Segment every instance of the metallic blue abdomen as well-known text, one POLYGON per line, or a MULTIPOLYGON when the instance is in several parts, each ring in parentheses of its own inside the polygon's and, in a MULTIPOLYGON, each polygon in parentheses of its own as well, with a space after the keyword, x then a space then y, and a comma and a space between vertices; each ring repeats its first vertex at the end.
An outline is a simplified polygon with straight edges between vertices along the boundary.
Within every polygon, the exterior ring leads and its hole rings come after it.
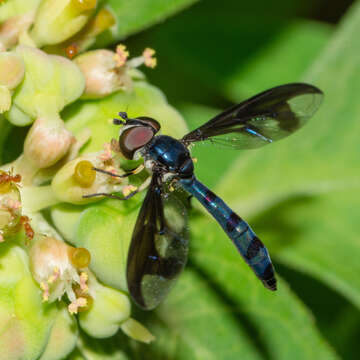
POLYGON ((247 223, 230 209, 227 204, 194 177, 190 179, 180 179, 180 183, 184 189, 197 198, 201 203, 221 226, 227 235, 233 242, 236 247, 245 260, 255 273, 262 281, 265 286, 271 290, 276 290, 276 281, 272 264, 269 254, 265 246, 255 234, 247 223))
POLYGON ((158 135, 160 136, 155 136, 149 145, 148 150, 148 154, 151 159, 160 164, 164 166, 168 171, 177 173, 181 177, 190 177, 193 173, 193 163, 191 159, 190 154, 187 148, 179 141, 169 136, 163 135, 158 135))

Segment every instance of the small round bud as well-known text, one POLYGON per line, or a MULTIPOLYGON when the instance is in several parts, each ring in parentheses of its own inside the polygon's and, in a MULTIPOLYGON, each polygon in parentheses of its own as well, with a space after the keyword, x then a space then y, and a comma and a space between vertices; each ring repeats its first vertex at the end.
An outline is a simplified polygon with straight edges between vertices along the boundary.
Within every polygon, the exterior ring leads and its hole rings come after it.
POLYGON ((93 165, 90 161, 86 160, 82 160, 77 163, 75 167, 74 174, 74 178, 76 181, 78 183, 83 187, 87 188, 93 185, 94 182, 96 177, 96 171, 93 170, 93 165))
POLYGON ((1 23, 0 30, 0 43, 6 48, 10 48, 14 46, 18 43, 20 35, 26 32, 30 27, 34 20, 35 14, 35 10, 31 10, 23 14, 11 17, 1 23))
POLYGON ((71 247, 70 249, 69 247, 69 254, 71 263, 77 268, 84 268, 88 266, 90 262, 91 258, 90 252, 87 249, 83 248, 75 248, 71 247))
POLYGON ((86 79, 86 85, 83 97, 88 98, 101 98, 121 89, 130 89, 132 84, 130 76, 126 73, 126 67, 118 67, 116 59, 114 58, 115 53, 109 50, 93 50, 85 53, 77 57, 74 61, 80 68, 86 79))
POLYGON ((47 1, 42 1, 37 11, 34 25, 31 30, 31 36, 39 48, 48 45, 58 44, 70 38, 76 34, 85 26, 95 10, 97 4, 97 0, 45 0, 47 1))
POLYGON ((63 122, 57 114, 51 117, 40 117, 36 119, 29 132, 26 138, 24 146, 24 154, 26 158, 36 165, 39 169, 48 167, 53 165, 67 153, 73 141, 73 136, 65 127, 63 122))

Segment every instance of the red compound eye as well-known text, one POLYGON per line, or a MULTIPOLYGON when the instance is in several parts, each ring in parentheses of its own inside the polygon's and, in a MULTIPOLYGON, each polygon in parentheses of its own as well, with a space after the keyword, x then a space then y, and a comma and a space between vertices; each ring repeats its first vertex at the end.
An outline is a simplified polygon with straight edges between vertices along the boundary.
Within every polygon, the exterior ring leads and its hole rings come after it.
POLYGON ((160 126, 159 122, 152 118, 143 116, 142 116, 135 118, 137 119, 148 124, 154 128, 155 132, 158 132, 160 130, 160 126))
POLYGON ((137 150, 145 145, 152 139, 154 135, 154 131, 150 127, 144 126, 136 126, 125 130, 120 137, 119 143, 121 151, 126 158, 132 159, 135 152, 137 150))

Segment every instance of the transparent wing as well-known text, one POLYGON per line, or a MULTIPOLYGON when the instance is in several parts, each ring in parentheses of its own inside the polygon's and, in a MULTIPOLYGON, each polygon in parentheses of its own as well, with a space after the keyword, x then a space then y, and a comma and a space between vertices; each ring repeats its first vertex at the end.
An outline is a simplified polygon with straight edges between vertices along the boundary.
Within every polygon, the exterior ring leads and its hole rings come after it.
POLYGON ((127 261, 127 279, 129 291, 134 301, 142 308, 148 310, 155 308, 165 297, 173 285, 186 264, 188 249, 187 218, 186 210, 180 201, 170 193, 164 194, 158 174, 154 173, 151 184, 143 203, 134 228, 127 261))
POLYGON ((182 140, 187 145, 193 142, 209 140, 210 141, 238 149, 247 149, 260 147, 267 144, 285 137, 302 127, 306 122, 318 109, 323 99, 323 92, 314 86, 303 83, 293 83, 272 88, 230 108, 212 119, 203 125, 184 136, 182 140))

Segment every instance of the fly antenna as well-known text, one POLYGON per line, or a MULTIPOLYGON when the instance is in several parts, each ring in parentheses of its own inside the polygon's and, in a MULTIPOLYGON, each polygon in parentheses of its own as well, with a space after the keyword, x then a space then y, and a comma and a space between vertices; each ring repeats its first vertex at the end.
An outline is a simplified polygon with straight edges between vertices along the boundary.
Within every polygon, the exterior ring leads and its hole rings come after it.
POLYGON ((113 124, 118 125, 123 125, 128 119, 127 113, 125 112, 119 112, 118 115, 119 115, 121 119, 116 119, 118 118, 113 119, 113 124))

